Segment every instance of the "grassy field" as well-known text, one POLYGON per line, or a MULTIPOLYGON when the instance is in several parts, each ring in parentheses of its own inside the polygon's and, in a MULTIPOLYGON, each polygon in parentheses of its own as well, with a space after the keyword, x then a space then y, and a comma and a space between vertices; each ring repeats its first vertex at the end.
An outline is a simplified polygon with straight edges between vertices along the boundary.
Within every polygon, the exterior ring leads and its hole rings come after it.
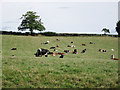
POLYGON ((31 36, 19 36, 7 35, 3 35, 2 38, 2 87, 5 88, 111 88, 118 87, 118 61, 111 60, 110 57, 111 54, 114 54, 117 59, 118 57, 118 39, 114 37, 84 37, 51 37, 39 36, 35 37, 31 36), (78 50, 78 54, 74 54, 70 53, 65 54, 64 58, 59 58, 59 55, 57 56, 39 57, 35 57, 34 54, 37 50, 39 48, 44 48, 48 49, 52 46, 56 46, 57 44, 61 47, 57 48, 58 52, 63 52, 63 50, 68 49, 72 52, 75 48, 78 50), (67 45, 71 45, 70 41, 74 41, 73 45, 77 46, 74 48, 67 47, 67 45), (99 48, 105 49, 108 51, 106 52, 98 52, 99 48), (49 39, 50 43, 46 45, 42 45, 41 43, 45 42, 49 39), (79 53, 85 48, 87 49, 86 53, 79 53), (10 49, 14 47, 18 48, 15 52, 10 49), (81 46, 82 42, 86 44, 86 46, 81 46), (94 42, 96 44, 89 44, 90 41, 94 42), (56 41, 57 38, 61 40, 60 41, 56 41), (111 49, 113 49, 116 51, 111 51, 111 49), (13 55, 15 56, 10 56, 13 55))

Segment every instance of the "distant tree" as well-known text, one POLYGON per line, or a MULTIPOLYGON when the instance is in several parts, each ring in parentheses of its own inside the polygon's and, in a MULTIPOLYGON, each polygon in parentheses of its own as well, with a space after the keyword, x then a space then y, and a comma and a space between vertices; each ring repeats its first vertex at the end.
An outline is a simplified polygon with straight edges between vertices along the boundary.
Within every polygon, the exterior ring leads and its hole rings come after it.
POLYGON ((103 34, 110 33, 109 29, 104 28, 101 30, 105 33, 103 34))
POLYGON ((116 30, 119 36, 120 36, 120 21, 118 21, 116 25, 116 30))
POLYGON ((18 28, 18 30, 25 31, 26 29, 30 29, 29 30, 31 33, 32 36, 33 30, 36 30, 41 31, 45 30, 45 28, 42 24, 44 23, 42 23, 40 18, 39 17, 41 16, 36 15, 36 12, 30 11, 28 11, 25 15, 24 13, 20 19, 22 19, 22 21, 18 28))

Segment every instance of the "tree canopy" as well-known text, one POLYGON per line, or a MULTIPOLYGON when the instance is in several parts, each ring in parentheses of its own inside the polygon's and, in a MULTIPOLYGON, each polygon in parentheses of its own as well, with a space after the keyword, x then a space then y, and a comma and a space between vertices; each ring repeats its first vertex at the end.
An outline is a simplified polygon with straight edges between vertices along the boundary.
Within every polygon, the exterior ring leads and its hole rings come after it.
POLYGON ((118 21, 116 25, 116 30, 119 36, 120 36, 120 21, 118 21))
POLYGON ((104 28, 101 30, 105 33, 103 34, 110 33, 109 29, 104 28))
POLYGON ((45 27, 41 24, 43 24, 41 21, 40 16, 36 15, 36 12, 30 11, 28 11, 25 15, 24 13, 20 19, 22 19, 22 21, 18 28, 18 30, 25 31, 26 29, 30 29, 29 30, 31 33, 32 34, 34 29, 35 30, 41 31, 45 30, 45 27))

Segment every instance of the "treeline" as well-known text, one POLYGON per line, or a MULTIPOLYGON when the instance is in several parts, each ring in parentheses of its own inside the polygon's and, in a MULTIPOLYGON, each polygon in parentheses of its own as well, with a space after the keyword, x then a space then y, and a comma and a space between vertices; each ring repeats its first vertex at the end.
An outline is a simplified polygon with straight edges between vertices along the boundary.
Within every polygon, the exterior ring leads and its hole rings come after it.
MULTIPOLYGON (((106 36, 105 34, 83 34, 69 33, 63 33, 49 32, 44 32, 40 33, 32 33, 32 37, 33 36, 43 35, 46 36, 106 36)), ((31 35, 29 32, 23 33, 19 32, 5 31, 0 31, 0 34, 5 35, 23 35, 27 36, 31 35)), ((117 37, 119 36, 117 35, 106 35, 108 36, 117 37)))

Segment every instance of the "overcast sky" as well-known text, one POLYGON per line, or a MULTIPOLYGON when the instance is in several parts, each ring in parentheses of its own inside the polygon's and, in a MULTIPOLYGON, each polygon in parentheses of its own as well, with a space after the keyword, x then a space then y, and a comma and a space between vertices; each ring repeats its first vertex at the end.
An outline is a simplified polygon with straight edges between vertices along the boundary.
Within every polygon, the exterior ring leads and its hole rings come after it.
POLYGON ((109 28, 111 33, 115 33, 116 22, 118 21, 118 2, 23 2, 9 2, 5 1, 7 2, 2 2, 1 6, 2 8, 1 16, 0 17, 0 21, 2 24, 0 27, 1 30, 5 30, 18 31, 17 28, 20 24, 21 22, 20 17, 28 11, 36 11, 38 16, 39 14, 42 19, 43 24, 46 28, 46 31, 60 32, 83 33, 101 33, 101 30, 104 28, 109 28))

